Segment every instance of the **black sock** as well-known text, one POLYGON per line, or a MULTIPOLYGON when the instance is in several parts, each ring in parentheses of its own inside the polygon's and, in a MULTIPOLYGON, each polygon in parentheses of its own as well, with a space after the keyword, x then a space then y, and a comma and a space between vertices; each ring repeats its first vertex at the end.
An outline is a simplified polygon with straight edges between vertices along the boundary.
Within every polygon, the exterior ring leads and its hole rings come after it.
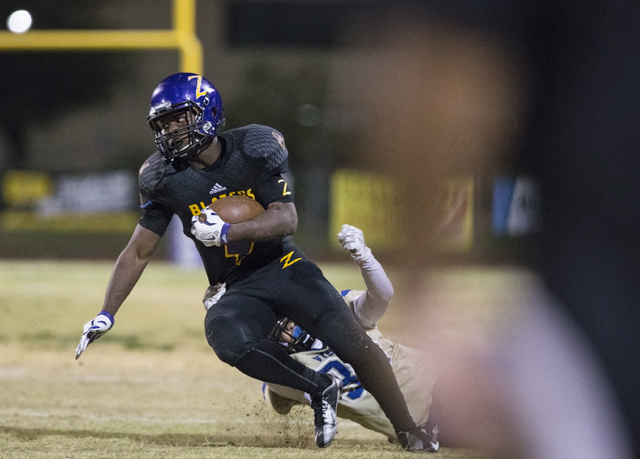
POLYGON ((267 339, 262 339, 254 349, 243 357, 236 363, 236 367, 245 374, 251 377, 267 383, 272 383, 294 388, 309 393, 312 397, 322 392, 330 383, 330 378, 307 367, 289 356, 281 346, 267 339))

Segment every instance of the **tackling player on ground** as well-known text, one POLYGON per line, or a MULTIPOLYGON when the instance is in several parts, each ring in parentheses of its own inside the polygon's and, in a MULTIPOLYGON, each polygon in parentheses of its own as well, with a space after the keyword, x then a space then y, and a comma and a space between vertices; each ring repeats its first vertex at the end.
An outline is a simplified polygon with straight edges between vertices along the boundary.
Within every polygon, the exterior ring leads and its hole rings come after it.
POLYGON ((340 295, 323 276, 321 271, 287 238, 297 230, 297 215, 292 194, 283 176, 288 168, 288 155, 283 136, 271 127, 254 125, 218 132, 224 123, 222 102, 215 87, 201 75, 180 72, 164 79, 152 94, 148 119, 158 149, 142 166, 138 175, 143 213, 130 241, 117 260, 109 282, 101 312, 86 325, 76 352, 77 359, 90 343, 112 328, 114 316, 139 279, 174 215, 180 219, 184 233, 194 241, 201 256, 210 286, 218 286, 218 302, 208 309, 205 320, 205 331, 208 342, 220 359, 251 377, 266 382, 294 388, 310 394, 313 406, 316 444, 325 448, 333 439, 337 429, 336 408, 341 387, 339 379, 312 370, 289 356, 281 346, 268 338, 279 316, 288 316, 329 345, 340 358, 353 366, 365 388, 374 395, 393 425, 400 444, 407 450, 428 451, 430 436, 414 423, 385 354, 372 341, 345 306, 340 295), (246 195, 265 207, 265 212, 249 220, 235 224, 225 222, 207 206, 212 201, 235 194, 246 195), (197 218, 203 214, 207 219, 202 222, 197 218))
MULTIPOLYGON (((348 250, 359 268, 367 287, 366 291, 344 290, 342 295, 356 319, 388 357, 414 421, 423 426, 432 436, 431 449, 436 452, 439 447, 436 422, 429 417, 433 389, 435 381, 435 371, 425 355, 419 351, 393 342, 382 335, 376 324, 386 311, 394 292, 393 287, 383 268, 366 245, 362 231, 350 225, 344 225, 337 237, 343 249, 348 250)), ((351 366, 343 362, 320 340, 314 338, 286 317, 279 321, 271 337, 284 346, 293 358, 320 373, 340 375, 344 386, 338 403, 338 416, 352 420, 367 428, 381 433, 393 440, 396 436, 393 427, 375 399, 361 385, 351 366)), ((275 411, 284 415, 289 413, 294 404, 310 405, 309 395, 291 388, 270 384, 263 384, 263 391, 265 398, 275 411)))

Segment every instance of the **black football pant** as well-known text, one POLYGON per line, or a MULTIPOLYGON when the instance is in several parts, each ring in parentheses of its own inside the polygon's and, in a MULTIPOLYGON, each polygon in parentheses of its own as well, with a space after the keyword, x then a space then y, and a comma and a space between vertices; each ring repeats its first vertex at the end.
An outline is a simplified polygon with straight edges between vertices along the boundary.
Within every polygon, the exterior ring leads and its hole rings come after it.
POLYGON ((293 244, 285 244, 286 248, 293 251, 227 286, 227 292, 208 310, 205 321, 205 331, 208 342, 220 359, 253 378, 266 382, 292 387, 314 395, 320 393, 328 383, 317 373, 290 357, 282 347, 268 339, 279 315, 285 315, 332 349, 339 358, 353 367, 364 388, 374 396, 396 429, 405 431, 414 425, 386 355, 371 339, 359 324, 338 292, 325 278, 319 268, 311 262, 293 244))

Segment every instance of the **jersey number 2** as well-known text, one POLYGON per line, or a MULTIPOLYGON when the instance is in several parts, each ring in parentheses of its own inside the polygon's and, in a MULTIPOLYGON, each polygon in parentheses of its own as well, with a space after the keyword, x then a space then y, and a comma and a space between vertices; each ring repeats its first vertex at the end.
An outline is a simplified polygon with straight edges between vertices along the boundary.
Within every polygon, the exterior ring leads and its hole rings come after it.
POLYGON ((329 373, 342 378, 343 388, 353 384, 356 388, 351 391, 345 396, 352 401, 356 401, 364 396, 365 390, 360 383, 358 378, 342 361, 332 360, 316 371, 323 373, 329 373))

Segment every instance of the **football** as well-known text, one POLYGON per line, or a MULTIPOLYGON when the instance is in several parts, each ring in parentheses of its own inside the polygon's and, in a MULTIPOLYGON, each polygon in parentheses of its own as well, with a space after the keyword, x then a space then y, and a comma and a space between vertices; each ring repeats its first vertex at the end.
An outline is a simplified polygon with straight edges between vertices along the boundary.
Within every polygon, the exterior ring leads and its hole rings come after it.
MULTIPOLYGON (((233 195, 219 199, 211 203, 208 207, 219 215, 222 220, 231 224, 238 223, 252 218, 264 212, 265 211, 261 204, 254 200, 248 197, 240 195, 233 195)), ((203 216, 198 217, 203 219, 203 216)))

